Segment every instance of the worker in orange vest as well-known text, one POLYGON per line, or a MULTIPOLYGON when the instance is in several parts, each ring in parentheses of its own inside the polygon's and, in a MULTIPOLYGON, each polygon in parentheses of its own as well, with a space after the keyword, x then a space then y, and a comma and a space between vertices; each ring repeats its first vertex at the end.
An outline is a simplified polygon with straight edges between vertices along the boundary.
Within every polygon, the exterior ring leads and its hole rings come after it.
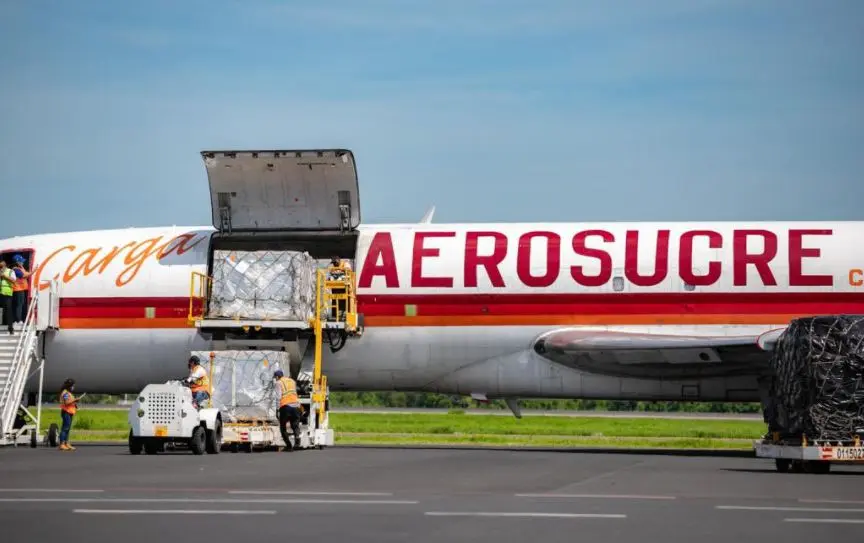
POLYGON ((13 270, 17 278, 13 286, 12 310, 13 324, 24 324, 28 311, 28 306, 27 302, 29 287, 29 278, 31 274, 25 267, 25 260, 22 255, 16 254, 13 258, 14 265, 13 270))
POLYGON ((281 435, 285 444, 285 451, 293 450, 286 429, 286 423, 290 423, 294 439, 293 449, 300 449, 299 419, 302 413, 302 406, 299 400, 296 389, 296 382, 289 377, 284 376, 283 370, 275 370, 274 377, 279 395, 279 406, 278 415, 281 435))
POLYGON ((204 402, 208 400, 211 394, 209 377, 206 370, 200 364, 200 359, 193 355, 188 362, 190 373, 186 380, 190 387, 193 398, 193 406, 199 409, 204 406, 204 402))
POLYGON ((64 451, 72 451, 76 449, 69 444, 69 436, 71 429, 73 418, 77 411, 77 407, 78 399, 74 397, 73 393, 75 385, 74 379, 66 379, 63 384, 59 397, 62 423, 59 439, 60 441, 59 450, 64 451))

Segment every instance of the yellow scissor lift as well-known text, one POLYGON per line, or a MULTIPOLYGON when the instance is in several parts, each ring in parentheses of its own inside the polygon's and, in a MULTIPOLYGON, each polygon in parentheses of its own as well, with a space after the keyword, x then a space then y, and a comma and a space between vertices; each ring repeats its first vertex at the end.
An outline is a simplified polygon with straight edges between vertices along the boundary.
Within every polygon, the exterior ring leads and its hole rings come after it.
MULTIPOLYGON (((355 274, 351 269, 329 265, 326 269, 317 269, 315 311, 309 322, 268 320, 212 319, 206 317, 213 278, 193 271, 190 288, 189 321, 203 331, 221 331, 233 334, 232 345, 243 345, 243 337, 251 332, 265 329, 280 330, 293 330, 314 342, 314 354, 311 388, 304 394, 297 387, 301 403, 308 414, 305 424, 301 425, 301 448, 320 448, 334 444, 333 430, 329 428, 329 390, 326 376, 321 369, 325 330, 329 335, 331 330, 341 335, 343 340, 362 334, 362 319, 357 312, 355 274)), ((223 420, 220 443, 234 451, 276 447, 285 445, 278 427, 278 421, 257 419, 223 420)), ((213 363, 217 350, 206 353, 197 353, 202 360, 209 359, 209 370, 213 384, 213 363)), ((256 341, 249 341, 250 347, 256 341)))

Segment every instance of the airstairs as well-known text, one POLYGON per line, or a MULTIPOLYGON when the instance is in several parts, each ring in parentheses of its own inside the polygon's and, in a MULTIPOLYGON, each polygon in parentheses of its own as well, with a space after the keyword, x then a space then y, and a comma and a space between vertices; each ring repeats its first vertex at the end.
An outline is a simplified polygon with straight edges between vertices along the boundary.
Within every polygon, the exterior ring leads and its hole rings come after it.
POLYGON ((30 303, 23 326, 10 335, 4 327, 0 333, 0 446, 26 444, 36 448, 41 427, 41 407, 42 387, 45 363, 40 351, 40 338, 46 331, 59 329, 58 319, 59 307, 58 282, 52 281, 47 289, 39 290, 30 303), (28 383, 38 372, 39 378, 36 413, 22 401, 28 383), (24 424, 15 423, 23 416, 24 424))

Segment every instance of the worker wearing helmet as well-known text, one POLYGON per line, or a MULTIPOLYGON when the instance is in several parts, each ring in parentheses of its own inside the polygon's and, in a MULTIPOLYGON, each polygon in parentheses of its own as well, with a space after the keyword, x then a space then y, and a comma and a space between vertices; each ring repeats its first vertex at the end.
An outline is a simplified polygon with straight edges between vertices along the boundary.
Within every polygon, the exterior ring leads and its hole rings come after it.
POLYGON ((28 312, 27 300, 29 288, 29 278, 31 274, 25 267, 25 258, 19 254, 13 256, 13 264, 12 271, 14 272, 16 280, 12 287, 13 292, 12 303, 12 313, 13 323, 24 323, 28 312))
POLYGON ((285 451, 291 451, 291 445, 288 434, 286 430, 286 423, 290 423, 294 439, 294 449, 300 449, 299 421, 302 407, 299 400, 296 389, 296 382, 289 377, 284 376, 283 370, 276 370, 273 375, 279 395, 279 404, 278 415, 281 435, 285 444, 285 451))
POLYGON ((188 363, 190 373, 185 381, 189 384, 193 397, 193 405, 197 408, 202 407, 204 402, 210 398, 210 384, 209 377, 206 370, 200 365, 200 359, 196 356, 190 356, 188 363))

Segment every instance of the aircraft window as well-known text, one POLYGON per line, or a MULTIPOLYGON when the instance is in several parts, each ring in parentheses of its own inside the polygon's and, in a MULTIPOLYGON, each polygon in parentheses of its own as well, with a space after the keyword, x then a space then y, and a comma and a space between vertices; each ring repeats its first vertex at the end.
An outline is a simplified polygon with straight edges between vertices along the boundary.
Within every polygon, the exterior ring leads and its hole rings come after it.
POLYGON ((624 279, 621 277, 617 276, 613 278, 613 287, 614 291, 619 292, 623 291, 624 289, 624 279))
POLYGON ((695 286, 685 282, 684 285, 684 290, 687 291, 693 291, 695 290, 695 286))

